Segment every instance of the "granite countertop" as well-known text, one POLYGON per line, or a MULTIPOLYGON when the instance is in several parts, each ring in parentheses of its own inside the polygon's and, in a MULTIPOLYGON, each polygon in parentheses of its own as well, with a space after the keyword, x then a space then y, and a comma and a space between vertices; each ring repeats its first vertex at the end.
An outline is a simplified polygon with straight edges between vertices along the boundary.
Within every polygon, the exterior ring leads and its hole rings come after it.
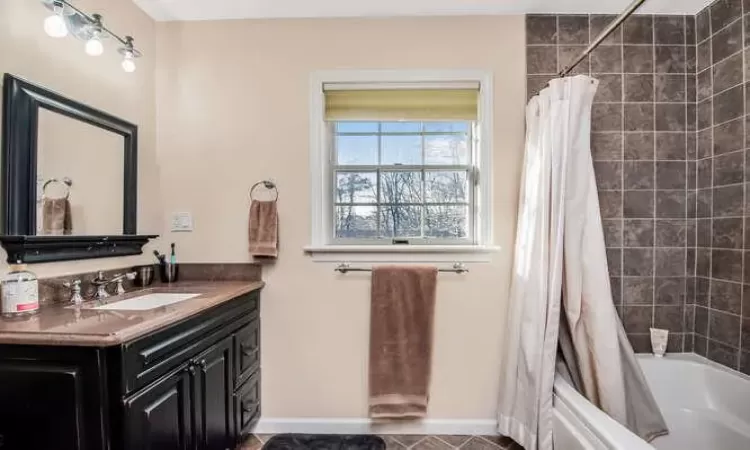
POLYGON ((0 317, 0 344, 60 345, 104 347, 119 344, 136 338, 182 320, 237 297, 263 287, 264 282, 222 282, 190 281, 155 287, 108 298, 104 303, 109 304, 119 301, 152 293, 192 293, 201 295, 177 303, 148 310, 97 310, 88 308, 102 305, 94 301, 88 301, 78 307, 67 304, 44 305, 37 314, 25 317, 8 319, 0 317))

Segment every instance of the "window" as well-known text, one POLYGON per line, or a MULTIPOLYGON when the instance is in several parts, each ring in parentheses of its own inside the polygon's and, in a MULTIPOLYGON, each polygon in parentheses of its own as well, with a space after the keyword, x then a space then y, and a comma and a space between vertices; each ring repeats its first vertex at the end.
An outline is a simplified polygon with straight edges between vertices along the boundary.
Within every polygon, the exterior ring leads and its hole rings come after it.
POLYGON ((472 244, 474 239, 473 222, 475 177, 473 140, 475 123, 468 121, 412 121, 390 122, 334 121, 330 123, 331 140, 333 188, 334 241, 341 244, 453 244, 472 244))
POLYGON ((455 249, 477 249, 490 244, 490 137, 491 85, 489 76, 474 71, 382 72, 337 71, 315 74, 313 78, 311 103, 312 139, 312 243, 307 251, 348 251, 352 249, 367 251, 451 251, 455 249))

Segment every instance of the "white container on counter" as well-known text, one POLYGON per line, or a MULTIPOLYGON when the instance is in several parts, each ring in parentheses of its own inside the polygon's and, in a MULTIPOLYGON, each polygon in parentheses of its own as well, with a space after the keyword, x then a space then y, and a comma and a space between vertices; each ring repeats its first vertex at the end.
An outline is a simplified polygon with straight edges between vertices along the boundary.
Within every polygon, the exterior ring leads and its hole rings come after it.
POLYGON ((36 276, 33 272, 29 271, 25 264, 16 264, 10 266, 10 271, 2 280, 0 284, 0 289, 2 290, 0 312, 5 317, 13 317, 36 313, 39 308, 39 294, 38 281, 36 276))

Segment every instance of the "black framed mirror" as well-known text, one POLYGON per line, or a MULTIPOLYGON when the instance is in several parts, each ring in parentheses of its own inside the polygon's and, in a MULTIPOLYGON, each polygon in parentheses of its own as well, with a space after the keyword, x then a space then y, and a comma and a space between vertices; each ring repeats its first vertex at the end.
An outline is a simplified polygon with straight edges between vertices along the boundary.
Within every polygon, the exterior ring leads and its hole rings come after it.
POLYGON ((6 73, 3 80, 2 185, 5 200, 2 209, 3 228, 0 242, 8 254, 8 262, 33 263, 141 254, 144 244, 157 235, 137 235, 137 211, 138 127, 134 124, 12 75, 6 73))

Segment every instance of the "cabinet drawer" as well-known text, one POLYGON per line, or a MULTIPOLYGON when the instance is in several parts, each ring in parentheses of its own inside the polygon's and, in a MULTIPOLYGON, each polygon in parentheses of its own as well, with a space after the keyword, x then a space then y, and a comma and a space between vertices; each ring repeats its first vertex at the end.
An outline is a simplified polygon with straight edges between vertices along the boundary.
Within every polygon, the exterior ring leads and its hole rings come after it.
POLYGON ((256 424, 260 416, 261 411, 260 406, 260 373, 256 371, 234 394, 235 430, 237 430, 237 434, 244 437, 252 431, 252 427, 256 424))
POLYGON ((234 347, 235 355, 235 381, 238 386, 240 384, 258 368, 260 360, 260 336, 259 319, 256 318, 248 324, 240 329, 235 335, 234 347))
POLYGON ((184 362, 220 339, 257 317, 259 297, 258 291, 254 291, 157 332, 124 345, 122 359, 124 376, 123 381, 123 393, 128 394, 145 386, 184 362))

